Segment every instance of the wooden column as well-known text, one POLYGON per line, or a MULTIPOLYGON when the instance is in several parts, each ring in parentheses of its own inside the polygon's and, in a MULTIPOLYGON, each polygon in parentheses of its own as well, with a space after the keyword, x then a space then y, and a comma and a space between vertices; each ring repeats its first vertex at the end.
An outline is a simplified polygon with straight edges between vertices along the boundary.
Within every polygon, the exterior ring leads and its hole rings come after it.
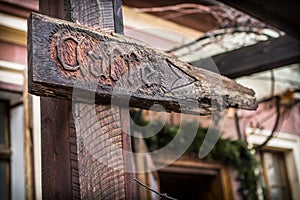
MULTIPOLYGON (((68 100, 63 100, 47 97, 41 97, 41 140, 42 162, 42 195, 43 199, 68 199, 72 198, 72 182, 70 148, 70 126, 73 122, 71 110, 71 104, 68 100)), ((47 15, 63 19, 65 19, 64 2, 59 0, 52 1, 40 0, 39 5, 40 12, 47 15)))
MULTIPOLYGON (((124 163, 132 163, 123 156, 122 149, 127 150, 131 150, 130 139, 127 134, 122 132, 122 130, 129 130, 128 110, 123 108, 109 105, 94 105, 79 103, 75 103, 72 110, 72 102, 46 97, 42 97, 41 101, 42 119, 42 171, 43 199, 88 199, 134 199, 135 191, 131 174, 125 172, 124 163), (105 162, 114 164, 107 166, 105 162), (74 122, 73 116, 77 116, 75 120, 76 124, 74 122)), ((40 12, 47 15, 75 22, 96 29, 106 29, 120 33, 123 33, 121 1, 106 0, 96 1, 98 0, 80 1, 75 0, 55 1, 50 1, 40 0, 40 12)))

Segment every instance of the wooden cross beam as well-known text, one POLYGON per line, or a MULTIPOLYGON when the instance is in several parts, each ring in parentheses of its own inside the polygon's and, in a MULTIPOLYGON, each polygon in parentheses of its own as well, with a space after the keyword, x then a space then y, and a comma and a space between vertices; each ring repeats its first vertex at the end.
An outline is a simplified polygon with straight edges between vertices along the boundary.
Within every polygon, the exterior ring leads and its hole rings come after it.
POLYGON ((45 14, 70 20, 65 21, 37 14, 31 14, 28 25, 28 63, 29 91, 33 94, 43 96, 42 101, 42 173, 43 199, 68 199, 72 198, 107 199, 134 199, 136 194, 133 183, 133 174, 127 172, 126 167, 133 168, 132 161, 122 153, 122 149, 130 152, 130 138, 126 132, 130 132, 128 106, 149 109, 153 104, 158 103, 163 105, 167 111, 207 114, 225 107, 234 107, 248 109, 256 109, 256 103, 253 91, 240 85, 229 79, 205 70, 197 69, 177 59, 152 49, 133 39, 114 33, 122 33, 121 1, 115 0, 101 0, 79 1, 75 0, 55 1, 46 1, 40 0, 40 11, 45 14), (74 104, 72 108, 70 101, 57 100, 56 98, 72 100, 74 104), (96 119, 91 115, 94 111, 96 119))
POLYGON ((161 104, 169 111, 190 113, 211 114, 213 109, 217 109, 212 104, 248 109, 254 109, 256 105, 253 91, 238 84, 227 78, 211 72, 191 66, 175 58, 146 46, 142 43, 131 38, 111 32, 90 29, 78 24, 52 18, 42 15, 33 13, 29 20, 31 36, 29 43, 29 50, 31 56, 29 68, 30 74, 29 78, 30 92, 37 95, 41 95, 65 98, 70 100, 89 101, 89 92, 96 93, 95 102, 99 104, 110 104, 112 96, 118 99, 118 103, 127 103, 133 107, 148 109, 155 103, 161 104), (86 95, 74 96, 74 88, 79 90, 86 95), (187 105, 181 107, 180 102, 187 105), (123 101, 130 98, 130 102, 123 101), (197 102, 197 104, 190 103, 197 102))

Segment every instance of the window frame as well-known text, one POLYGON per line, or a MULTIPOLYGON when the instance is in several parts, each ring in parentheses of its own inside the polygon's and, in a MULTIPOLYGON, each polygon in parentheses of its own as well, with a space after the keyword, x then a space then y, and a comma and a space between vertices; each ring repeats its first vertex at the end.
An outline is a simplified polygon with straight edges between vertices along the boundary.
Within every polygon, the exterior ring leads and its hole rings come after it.
POLYGON ((11 145, 10 126, 10 102, 7 100, 0 99, 0 103, 4 105, 5 112, 4 115, 4 127, 5 125, 4 134, 4 138, 5 142, 4 144, 0 144, 0 163, 6 163, 9 165, 6 165, 6 184, 5 182, 7 193, 7 198, 8 200, 11 199, 11 156, 12 154, 11 149, 11 145))
POLYGON ((270 154, 278 156, 279 160, 279 165, 283 180, 283 184, 279 185, 284 188, 285 188, 285 193, 284 191, 285 199, 291 199, 291 190, 290 185, 288 179, 289 175, 288 173, 286 160, 285 156, 285 152, 283 151, 267 148, 265 149, 263 149, 259 152, 263 170, 263 177, 265 181, 267 188, 267 193, 268 199, 272 199, 271 191, 273 186, 271 185, 268 174, 268 170, 266 164, 265 157, 265 153, 270 153, 270 154))
MULTIPOLYGON (((288 174, 288 178, 290 189, 291 195, 291 199, 297 199, 300 195, 300 189, 299 191, 300 185, 300 139, 299 135, 295 135, 288 133, 279 132, 275 132, 276 137, 272 138, 267 144, 265 148, 266 149, 281 151, 285 154, 285 160, 288 174)), ((268 130, 263 130, 254 128, 246 127, 245 132, 248 144, 251 146, 261 145, 272 132, 268 130)))

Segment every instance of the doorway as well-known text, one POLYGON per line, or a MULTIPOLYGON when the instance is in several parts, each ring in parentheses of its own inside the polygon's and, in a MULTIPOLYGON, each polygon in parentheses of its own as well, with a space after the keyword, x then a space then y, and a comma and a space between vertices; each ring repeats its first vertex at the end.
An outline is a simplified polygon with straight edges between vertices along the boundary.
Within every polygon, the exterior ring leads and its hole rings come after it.
MULTIPOLYGON (((224 172, 221 172, 221 169, 211 168, 208 165, 204 168, 200 167, 180 166, 170 166, 158 171, 159 177, 160 189, 161 193, 167 193, 168 196, 178 199, 200 200, 202 199, 209 200, 213 200, 217 199, 220 200, 227 199, 225 193, 226 188, 224 188, 224 180, 222 180, 222 176, 224 176, 224 172)), ((226 185, 227 189, 231 188, 231 182, 227 182, 226 185)))

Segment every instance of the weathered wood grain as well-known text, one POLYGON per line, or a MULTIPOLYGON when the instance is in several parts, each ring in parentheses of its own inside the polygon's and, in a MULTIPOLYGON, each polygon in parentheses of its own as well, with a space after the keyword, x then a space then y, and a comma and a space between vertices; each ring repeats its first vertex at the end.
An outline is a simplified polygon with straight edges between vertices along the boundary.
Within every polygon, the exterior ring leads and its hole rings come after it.
MULTIPOLYGON (((73 189, 73 193, 78 191, 80 199, 135 199, 135 190, 132 179, 133 174, 126 172, 125 167, 133 168, 133 160, 125 155, 123 155, 123 151, 131 151, 130 139, 128 133, 130 132, 129 127, 129 111, 114 105, 94 105, 77 102, 73 103, 73 111, 75 114, 74 118, 76 123, 75 129, 74 146, 72 142, 73 149, 71 151, 72 159, 72 176, 72 184, 77 187, 73 189), (127 133, 122 131, 127 129, 127 133), (78 180, 78 185, 75 181, 78 180)), ((121 0, 90 0, 84 1, 70 0, 70 19, 93 29, 103 29, 123 33, 121 0)), ((76 198, 76 194, 74 194, 73 198, 76 198)), ((70 44, 67 41, 66 45, 70 44)))
MULTIPOLYGON (((42 175, 42 197, 44 200, 63 199, 71 199, 74 197, 72 189, 72 173, 70 159, 70 148, 69 127, 73 123, 71 111, 72 107, 70 101, 47 97, 41 97, 41 143, 42 175)), ((60 0, 49 1, 43 0, 39 0, 39 9, 41 13, 54 17, 64 18, 64 10, 63 6, 64 2, 60 0)))
POLYGON ((29 66, 29 91, 34 94, 77 100, 89 103, 91 95, 96 92, 95 103, 110 104, 112 97, 119 100, 114 102, 127 104, 126 100, 130 98, 129 106, 149 109, 155 102, 163 105, 167 111, 207 114, 222 107, 234 107, 246 109, 256 109, 256 101, 253 90, 246 88, 227 78, 211 72, 193 67, 175 58, 150 48, 138 41, 112 32, 91 30, 81 25, 33 13, 29 20, 29 32, 31 36, 29 42, 29 55, 31 56, 29 66), (73 96, 73 88, 81 91, 81 95, 73 96))
POLYGON ((41 139, 42 161, 42 193, 43 199, 72 199, 72 184, 70 160, 70 156, 69 149, 70 151, 69 132, 69 108, 70 104, 65 100, 54 99, 46 98, 41 101, 49 106, 41 106, 41 113, 42 135, 41 139), (55 120, 60 118, 63 122, 59 122, 55 120))
MULTIPOLYGON (((131 151, 130 138, 121 130, 127 130, 128 124, 128 111, 124 110, 116 106, 104 105, 98 105, 92 106, 89 104, 73 102, 72 108, 72 102, 48 97, 41 97, 42 117, 42 185, 43 199, 134 199, 135 189, 132 183, 132 175, 129 173, 125 173, 124 166, 131 167, 130 159, 120 153, 120 150, 131 151), (116 119, 112 124, 106 124, 112 119, 116 119), (110 166, 106 163, 113 163, 113 167, 110 166), (96 111, 96 116, 90 114, 96 111)), ((84 1, 70 0, 65 1, 57 0, 40 0, 40 12, 52 16, 63 18, 69 20, 76 21, 82 24, 96 28, 100 27, 121 32, 123 31, 121 5, 119 0, 105 0, 101 1, 91 0, 84 1), (112 4, 114 10, 109 9, 113 14, 113 18, 108 24, 101 19, 112 14, 108 12, 108 6, 112 4), (114 18, 120 22, 113 22, 114 18)), ((68 47, 72 48, 72 42, 66 42, 63 47, 68 47)), ((29 60, 32 58, 29 50, 29 60)), ((30 34, 28 40, 32 40, 30 34)), ((41 51, 47 51, 47 49, 41 49, 41 51)))
POLYGON ((122 153, 123 149, 123 143, 119 112, 119 107, 99 106, 88 105, 81 103, 76 105, 78 113, 76 115, 77 130, 78 146, 78 164, 81 199, 125 199, 125 180, 124 176, 125 170, 124 170, 122 153), (96 117, 94 116, 94 112, 96 112, 96 117))

